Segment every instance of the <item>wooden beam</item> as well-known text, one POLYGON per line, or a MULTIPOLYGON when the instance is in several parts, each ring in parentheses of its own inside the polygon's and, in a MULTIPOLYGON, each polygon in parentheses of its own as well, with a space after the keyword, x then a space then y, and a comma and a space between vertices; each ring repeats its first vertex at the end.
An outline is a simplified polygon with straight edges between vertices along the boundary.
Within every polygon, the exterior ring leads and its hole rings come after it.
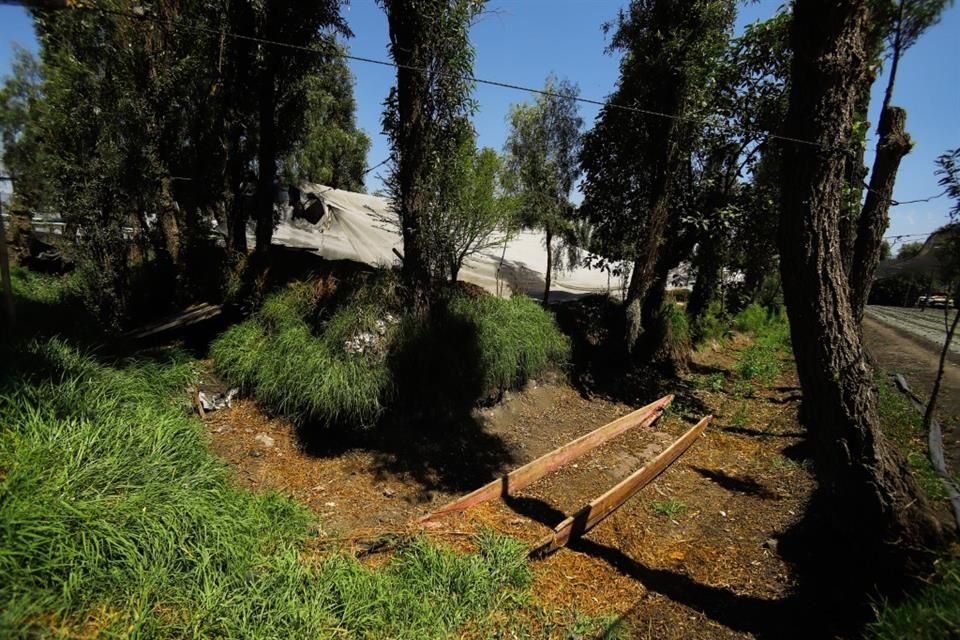
POLYGON ((618 435, 638 425, 646 426, 653 422, 673 400, 673 394, 660 399, 572 441, 555 450, 464 496, 417 520, 420 524, 444 514, 464 510, 486 501, 510 495, 618 435))
POLYGON ((565 546, 572 540, 578 539, 618 509, 640 490, 652 482, 687 450, 706 428, 714 416, 707 416, 698 423, 649 463, 582 508, 574 515, 566 519, 554 528, 554 532, 541 540, 530 553, 530 557, 541 557, 551 553, 565 546))

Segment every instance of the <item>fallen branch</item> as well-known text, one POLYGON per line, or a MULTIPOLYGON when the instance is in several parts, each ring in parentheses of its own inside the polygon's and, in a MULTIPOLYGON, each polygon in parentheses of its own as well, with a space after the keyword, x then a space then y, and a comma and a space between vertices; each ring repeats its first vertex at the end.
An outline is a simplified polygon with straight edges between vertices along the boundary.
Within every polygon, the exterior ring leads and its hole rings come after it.
POLYGON ((554 532, 541 540, 530 553, 531 557, 538 558, 549 554, 565 546, 571 541, 581 537, 621 507, 640 490, 649 484, 661 474, 687 450, 706 428, 713 417, 708 415, 649 463, 599 497, 589 503, 555 527, 554 532))
MULTIPOLYGON (((942 430, 937 420, 931 416, 927 436, 929 459, 940 477, 948 495, 958 528, 960 528, 960 491, 957 487, 947 468, 943 444, 942 430)), ((927 412, 926 405, 909 387, 904 377, 900 374, 895 374, 894 378, 896 385, 903 393, 909 397, 913 405, 923 417, 927 412)))
POLYGON ((646 426, 652 423, 673 400, 673 395, 668 395, 635 411, 570 442, 555 450, 464 496, 451 502, 437 510, 418 519, 416 523, 424 523, 441 515, 467 509, 483 502, 512 494, 620 434, 638 425, 646 426))

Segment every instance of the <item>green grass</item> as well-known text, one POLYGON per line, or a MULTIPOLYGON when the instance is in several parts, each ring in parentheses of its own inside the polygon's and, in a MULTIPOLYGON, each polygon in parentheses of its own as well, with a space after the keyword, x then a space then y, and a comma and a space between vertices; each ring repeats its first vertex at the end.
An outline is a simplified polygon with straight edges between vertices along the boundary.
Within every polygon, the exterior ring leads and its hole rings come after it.
POLYGON ((187 415, 177 398, 194 378, 193 363, 174 353, 155 353, 149 358, 106 366, 56 340, 31 346, 0 382, 0 594, 0 637, 50 636, 63 627, 103 637, 231 637, 444 638, 466 623, 483 627, 493 611, 525 603, 531 576, 521 544, 487 532, 477 538, 478 552, 461 555, 417 539, 402 547, 390 562, 375 571, 339 554, 308 563, 299 556, 316 525, 306 508, 274 493, 253 494, 231 487, 226 469, 208 453, 201 424, 187 415))
POLYGON ((688 508, 686 502, 670 499, 672 500, 652 501, 650 505, 651 510, 656 514, 660 516, 672 519, 686 512, 688 508))
POLYGON ((945 640, 960 637, 960 560, 955 558, 938 561, 936 574, 931 584, 915 595, 899 603, 883 602, 877 608, 877 620, 867 627, 866 637, 876 640, 898 640, 902 638, 910 638, 916 640, 945 640))
POLYGON ((881 426, 888 440, 894 444, 907 461, 912 471, 928 498, 937 501, 945 501, 948 497, 939 475, 928 458, 926 435, 922 422, 922 417, 906 396, 899 391, 891 380, 883 376, 877 376, 878 406, 881 426))
POLYGON ((361 428, 373 427, 396 401, 417 404, 422 396, 468 405, 515 387, 566 361, 569 353, 569 342, 559 331, 551 315, 527 297, 503 298, 455 294, 425 320, 401 313, 392 295, 378 279, 359 288, 337 306, 318 309, 310 298, 310 284, 298 284, 268 298, 256 316, 228 330, 212 344, 210 354, 218 373, 253 396, 265 407, 300 424, 361 428), (376 335, 375 344, 361 353, 348 345, 359 335, 376 335))

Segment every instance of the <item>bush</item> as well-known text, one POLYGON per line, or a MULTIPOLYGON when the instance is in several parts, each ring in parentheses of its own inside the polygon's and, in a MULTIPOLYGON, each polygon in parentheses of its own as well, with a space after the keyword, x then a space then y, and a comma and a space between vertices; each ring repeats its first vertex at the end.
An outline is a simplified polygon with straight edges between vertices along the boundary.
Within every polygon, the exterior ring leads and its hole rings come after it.
POLYGON ((723 340, 727 334, 729 326, 729 322, 722 312, 719 301, 713 301, 709 306, 701 318, 697 320, 693 329, 693 333, 698 343, 723 340))
POLYGON ((569 345, 549 314, 527 297, 504 299, 486 295, 470 296, 458 291, 439 304, 426 320, 398 311, 389 277, 380 277, 366 283, 337 300, 318 305, 311 283, 299 283, 267 298, 260 312, 249 320, 226 331, 210 348, 216 370, 229 382, 242 387, 266 407, 301 424, 314 423, 323 426, 371 427, 382 417, 387 406, 400 402, 416 405, 434 404, 461 408, 520 385, 568 359, 569 345), (424 395, 435 399, 424 404, 424 395))
POLYGON ((186 414, 175 397, 194 377, 191 363, 175 354, 157 354, 149 361, 105 366, 55 340, 34 348, 18 364, 29 369, 0 381, 0 600, 0 637, 46 637, 66 630, 86 636, 297 638, 306 637, 448 638, 470 620, 485 621, 493 609, 517 601, 531 581, 523 546, 514 541, 488 533, 478 537, 476 554, 458 554, 417 539, 401 547, 391 563, 368 570, 353 559, 337 555, 306 564, 297 554, 314 524, 308 510, 275 493, 248 493, 232 487, 226 469, 207 452, 202 426, 186 414))

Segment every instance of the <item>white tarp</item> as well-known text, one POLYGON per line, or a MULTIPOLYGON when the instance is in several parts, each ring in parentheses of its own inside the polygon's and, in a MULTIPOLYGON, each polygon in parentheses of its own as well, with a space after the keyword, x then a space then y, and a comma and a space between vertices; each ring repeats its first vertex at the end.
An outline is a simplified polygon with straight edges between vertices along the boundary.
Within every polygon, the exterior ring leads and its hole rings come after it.
MULTIPOLYGON (((325 214, 315 226, 304 219, 292 220, 288 209, 274 234, 274 243, 295 247, 312 249, 326 259, 348 259, 380 267, 398 264, 399 260, 392 250, 402 253, 402 242, 398 230, 383 221, 390 215, 389 202, 384 198, 334 189, 320 185, 305 185, 300 188, 304 195, 319 198, 325 207, 325 214)), ((534 296, 542 295, 546 265, 546 257, 542 233, 525 230, 507 244, 501 275, 501 292, 507 294, 512 290, 519 290, 534 296)), ((619 293, 624 285, 619 277, 608 277, 607 272, 578 268, 553 274, 551 299, 561 299, 585 293, 619 293)), ((461 280, 476 284, 491 292, 497 293, 497 275, 501 262, 502 245, 468 258, 460 273, 461 280)))

